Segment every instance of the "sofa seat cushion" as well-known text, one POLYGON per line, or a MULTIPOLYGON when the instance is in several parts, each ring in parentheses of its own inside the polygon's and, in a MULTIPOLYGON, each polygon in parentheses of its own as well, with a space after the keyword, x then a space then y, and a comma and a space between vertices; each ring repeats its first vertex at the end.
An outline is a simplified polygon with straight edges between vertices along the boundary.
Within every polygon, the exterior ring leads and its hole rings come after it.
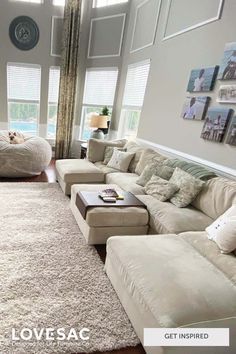
POLYGON ((86 220, 87 224, 91 227, 112 227, 112 226, 116 227, 139 226, 143 226, 147 225, 149 220, 148 213, 146 209, 142 207, 118 207, 120 208, 110 206, 109 208, 105 207, 95 207, 89 209, 86 216, 86 220))
POLYGON ((100 161, 101 162, 97 162, 93 164, 98 168, 105 174, 112 173, 116 172, 117 174, 117 169, 111 168, 113 167, 109 167, 106 165, 104 165, 104 163, 100 161))
POLYGON ((112 184, 116 184, 126 191, 128 191, 134 194, 135 195, 140 195, 145 194, 144 187, 141 186, 136 184, 136 180, 138 179, 138 175, 133 173, 123 173, 117 172, 119 173, 110 173, 106 175, 106 183, 112 184))
MULTIPOLYGON (((93 227, 123 227, 136 226, 134 227, 142 226, 146 226, 149 220, 149 216, 146 208, 142 207, 114 207, 110 204, 109 207, 93 207, 89 208, 86 214, 86 222, 88 226, 93 227)), ((74 202, 76 200, 76 196, 79 191, 100 192, 105 188, 114 189, 121 195, 124 191, 115 184, 104 185, 98 184, 79 184, 72 186, 72 198, 74 202)))
POLYGON ((207 216, 198 210, 192 207, 182 208, 177 207, 171 203, 167 202, 162 202, 149 195, 138 195, 137 197, 146 205, 150 215, 150 219, 149 223, 152 229, 159 234, 170 233, 178 233, 186 231, 203 231, 208 226, 212 223, 212 219, 207 216))
POLYGON ((193 206, 201 211, 210 217, 215 220, 234 204, 236 204, 236 182, 222 177, 218 177, 206 182, 201 191, 192 203, 193 206))
POLYGON ((233 253, 229 254, 222 254, 217 244, 213 241, 208 239, 207 233, 205 232, 187 232, 179 234, 178 237, 180 237, 190 244, 204 257, 205 257, 225 275, 236 287, 236 257, 233 253))
POLYGON ((56 160, 56 170, 59 175, 64 182, 69 183, 89 183, 104 182, 104 173, 97 167, 92 163, 85 159, 66 159, 62 160, 56 160))
MULTIPOLYGON (((224 318, 231 317, 236 315, 236 290, 232 283, 227 279, 221 271, 215 267, 190 244, 180 237, 176 235, 167 234, 169 235, 112 237, 107 241, 107 254, 109 259, 112 263, 117 275, 132 299, 141 313, 148 314, 155 319, 155 327, 175 327, 184 326, 203 321, 212 321, 224 318)), ((122 300, 122 294, 118 294, 122 300)))

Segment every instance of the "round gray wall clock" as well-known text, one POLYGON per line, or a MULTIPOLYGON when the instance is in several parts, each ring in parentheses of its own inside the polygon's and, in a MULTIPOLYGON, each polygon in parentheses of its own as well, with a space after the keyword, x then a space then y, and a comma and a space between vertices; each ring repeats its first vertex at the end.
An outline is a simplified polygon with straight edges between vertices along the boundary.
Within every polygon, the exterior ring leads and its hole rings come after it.
POLYGON ((27 16, 19 16, 14 19, 11 23, 9 27, 9 35, 12 42, 18 49, 23 50, 29 50, 33 48, 37 45, 39 38, 39 29, 35 21, 31 18, 27 16))

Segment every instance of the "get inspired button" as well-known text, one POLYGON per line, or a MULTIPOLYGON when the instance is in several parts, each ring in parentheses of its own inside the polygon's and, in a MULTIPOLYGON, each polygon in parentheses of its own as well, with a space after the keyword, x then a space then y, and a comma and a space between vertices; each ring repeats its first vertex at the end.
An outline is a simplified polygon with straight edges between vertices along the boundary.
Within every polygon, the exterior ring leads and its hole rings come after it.
POLYGON ((216 346, 225 346, 223 347, 229 346, 229 328, 144 328, 144 347, 157 346, 216 346))

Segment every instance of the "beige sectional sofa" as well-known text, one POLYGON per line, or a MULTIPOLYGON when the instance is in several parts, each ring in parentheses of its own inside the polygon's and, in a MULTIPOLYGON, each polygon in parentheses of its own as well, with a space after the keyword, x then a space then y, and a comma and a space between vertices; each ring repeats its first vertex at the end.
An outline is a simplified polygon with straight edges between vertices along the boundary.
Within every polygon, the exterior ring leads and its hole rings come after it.
POLYGON ((128 237, 111 237, 107 243, 107 254, 105 268, 108 276, 122 304, 125 309, 138 336, 143 344, 143 328, 179 327, 208 328, 230 328, 230 347, 145 347, 145 351, 149 354, 235 354, 236 350, 236 257, 232 254, 221 254, 216 244, 208 239, 205 232, 189 232, 176 235, 172 234, 128 237))
MULTIPOLYGON (((150 195, 146 195, 143 187, 136 183, 140 173, 142 172, 146 164, 155 158, 164 161, 168 161, 172 165, 178 163, 178 161, 166 157, 157 152, 155 157, 154 151, 150 149, 137 144, 136 142, 131 142, 127 145, 125 140, 121 140, 113 142, 101 141, 93 139, 89 140, 88 157, 86 160, 75 159, 63 160, 58 160, 56 163, 57 178, 65 194, 71 194, 71 186, 78 184, 104 183, 109 184, 116 184, 123 190, 132 192, 135 195, 146 205, 149 213, 149 234, 172 233, 178 233, 188 231, 203 231, 213 220, 212 216, 208 214, 204 208, 202 209, 201 204, 191 205, 186 208, 179 208, 168 202, 161 202, 150 195), (105 149, 107 146, 120 147, 124 147, 125 143, 127 147, 127 151, 135 153, 134 158, 130 165, 128 172, 120 172, 103 164, 105 149), (146 161, 140 161, 141 155, 144 150, 149 152, 146 161)), ((204 179, 215 177, 214 173, 196 165, 185 162, 187 169, 193 170, 204 179)), ((206 182, 207 186, 210 182, 206 182)))
MULTIPOLYGON (((208 239, 205 228, 226 211, 232 204, 236 204, 236 182, 228 179, 216 176, 197 166, 172 159, 168 162, 173 166, 180 165, 186 170, 206 180, 204 187, 192 203, 187 208, 179 208, 168 202, 161 202, 150 195, 146 195, 143 187, 136 183, 143 166, 138 166, 143 149, 131 144, 130 147, 137 153, 129 172, 123 173, 106 166, 102 162, 105 150, 102 142, 91 141, 92 147, 88 154, 88 160, 83 162, 88 170, 91 165, 98 170, 99 182, 118 185, 121 189, 133 192, 147 207, 149 215, 149 232, 156 235, 126 236, 118 236, 110 237, 107 242, 107 254, 105 269, 108 276, 142 343, 143 343, 143 328, 178 327, 209 328, 230 328, 230 347, 149 347, 145 349, 148 354, 236 354, 236 257, 234 253, 228 254, 222 254, 216 243, 208 239)), ((73 201, 77 192, 85 181, 79 169, 71 168, 73 179, 68 171, 64 175, 68 177, 69 184, 64 179, 60 160, 57 164, 58 180, 65 192, 69 194, 70 185, 74 185, 71 202, 74 208, 73 201)), ((94 183, 89 175, 87 183, 94 183)), ((115 142, 120 147, 125 143, 115 142)), ((75 161, 74 165, 81 163, 75 161)), ((168 160, 165 156, 163 161, 168 160)))

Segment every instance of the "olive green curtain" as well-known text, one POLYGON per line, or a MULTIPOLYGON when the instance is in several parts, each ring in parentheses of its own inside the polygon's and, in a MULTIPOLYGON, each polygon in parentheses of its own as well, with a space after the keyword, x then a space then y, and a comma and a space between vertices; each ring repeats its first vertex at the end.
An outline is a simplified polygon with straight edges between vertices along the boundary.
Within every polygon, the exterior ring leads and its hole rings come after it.
POLYGON ((69 158, 71 151, 74 117, 76 93, 76 87, 78 68, 79 42, 80 30, 81 0, 66 0, 64 15, 64 19, 62 41, 61 68, 60 86, 59 93, 58 115, 56 137, 55 158, 60 159, 69 158))

